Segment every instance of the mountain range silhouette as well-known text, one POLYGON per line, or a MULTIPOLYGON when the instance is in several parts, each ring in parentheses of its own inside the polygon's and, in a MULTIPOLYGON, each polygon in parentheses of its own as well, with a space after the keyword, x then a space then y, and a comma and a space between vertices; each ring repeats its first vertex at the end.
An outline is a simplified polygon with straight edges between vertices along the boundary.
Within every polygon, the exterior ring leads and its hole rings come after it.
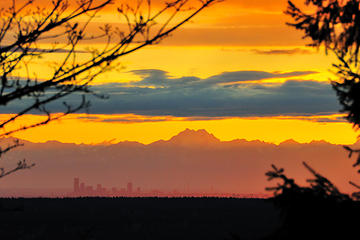
MULTIPOLYGON (((296 178, 300 183, 304 183, 309 174, 303 167, 302 162, 305 161, 322 174, 328 177, 343 191, 353 190, 347 180, 356 180, 358 176, 352 167, 352 160, 349 160, 341 145, 336 145, 321 141, 315 141, 303 144, 289 139, 278 145, 257 140, 251 141, 240 139, 229 141, 221 141, 212 134, 204 130, 193 130, 187 129, 167 140, 161 140, 147 145, 136 142, 121 142, 113 144, 106 143, 94 145, 67 143, 52 141, 41 143, 35 143, 21 140, 25 145, 10 152, 4 156, 4 163, 9 166, 24 158, 37 164, 32 170, 19 172, 0 181, 0 188, 55 188, 71 188, 73 178, 78 177, 93 185, 101 183, 105 186, 124 186, 129 180, 139 187, 169 190, 177 189, 181 190, 188 186, 195 191, 208 191, 212 187, 215 191, 241 193, 258 193, 265 192, 264 188, 275 183, 268 183, 264 173, 270 169, 271 164, 275 164, 284 168, 288 176, 296 178)), ((0 145, 4 146, 12 141, 12 137, 1 140, 0 145)))
MULTIPOLYGON (((187 128, 176 135, 172 137, 168 140, 159 140, 149 144, 148 145, 167 144, 180 145, 184 146, 199 145, 214 145, 223 143, 230 144, 248 144, 254 145, 273 144, 258 140, 235 139, 230 141, 222 141, 218 138, 204 129, 195 130, 187 128)), ((11 137, 6 137, 1 139, 0 140, 0 146, 5 146, 14 142, 14 140, 20 140, 21 143, 28 144, 35 144, 29 141, 17 138, 11 137)), ((113 143, 105 142, 97 144, 89 144, 92 145, 136 145, 146 145, 135 141, 122 141, 117 143, 113 143)), ((58 146, 66 144, 75 145, 87 145, 85 144, 62 143, 61 141, 51 140, 44 143, 48 144, 46 145, 58 146)), ((292 139, 287 139, 277 145, 293 145, 302 144, 292 139)), ((308 144, 332 144, 324 140, 314 140, 308 144)), ((360 140, 355 145, 360 145, 360 140)))

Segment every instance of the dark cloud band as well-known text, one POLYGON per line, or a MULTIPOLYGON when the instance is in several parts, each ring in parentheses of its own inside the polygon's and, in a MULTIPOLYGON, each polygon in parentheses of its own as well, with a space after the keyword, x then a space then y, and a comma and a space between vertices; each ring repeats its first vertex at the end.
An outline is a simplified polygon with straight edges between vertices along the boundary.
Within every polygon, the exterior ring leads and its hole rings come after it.
MULTIPOLYGON (((139 70, 133 72, 141 77, 141 81, 124 84, 116 83, 93 86, 94 91, 109 95, 109 100, 103 100, 91 98, 92 106, 89 113, 100 114, 134 114, 154 116, 201 117, 223 117, 232 116, 237 117, 260 116, 281 116, 290 115, 294 116, 313 115, 338 112, 339 108, 335 95, 329 83, 325 83, 313 81, 291 80, 281 83, 263 84, 262 80, 274 78, 298 77, 314 73, 310 71, 305 72, 274 73, 254 71, 227 72, 204 79, 193 76, 177 78, 173 78, 166 72, 159 70, 139 70)), ((20 110, 20 106, 26 106, 28 100, 24 99, 20 102, 14 103, 0 109, 0 113, 13 113, 20 110)), ((79 96, 74 94, 67 98, 68 103, 76 104, 79 100, 79 96)), ((48 107, 54 111, 62 111, 60 103, 53 103, 48 107)))

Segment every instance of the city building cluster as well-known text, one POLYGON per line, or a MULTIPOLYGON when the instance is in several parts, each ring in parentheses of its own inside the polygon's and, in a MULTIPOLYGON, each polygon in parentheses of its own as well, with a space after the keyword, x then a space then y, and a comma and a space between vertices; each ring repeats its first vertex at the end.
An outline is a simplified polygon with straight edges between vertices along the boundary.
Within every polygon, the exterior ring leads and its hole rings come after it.
POLYGON ((110 188, 106 188, 101 185, 103 184, 97 184, 95 188, 93 186, 87 185, 83 182, 80 182, 80 178, 76 177, 73 182, 73 191, 67 195, 70 197, 211 197, 234 198, 268 198, 270 195, 262 194, 240 194, 228 193, 206 192, 202 192, 180 191, 176 190, 170 191, 161 191, 156 189, 145 191, 138 187, 134 188, 133 183, 128 181, 126 187, 118 188, 114 187, 110 188))
POLYGON ((139 195, 141 192, 140 186, 135 189, 134 188, 132 182, 128 182, 126 188, 121 188, 119 189, 115 187, 109 188, 109 189, 102 186, 102 184, 97 184, 95 188, 93 186, 87 185, 83 182, 82 181, 81 183, 79 178, 74 178, 73 188, 73 192, 71 194, 74 196, 135 196, 139 195))

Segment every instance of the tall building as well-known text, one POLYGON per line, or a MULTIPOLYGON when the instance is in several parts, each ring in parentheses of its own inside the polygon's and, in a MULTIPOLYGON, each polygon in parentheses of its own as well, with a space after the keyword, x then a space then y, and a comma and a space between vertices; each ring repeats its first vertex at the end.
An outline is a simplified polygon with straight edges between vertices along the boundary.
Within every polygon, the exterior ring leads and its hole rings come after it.
POLYGON ((86 186, 85 189, 85 194, 88 195, 93 195, 94 194, 94 190, 92 186, 86 186))
POLYGON ((73 189, 75 193, 81 192, 80 191, 80 184, 79 186, 80 183, 79 178, 74 178, 74 184, 73 189))
POLYGON ((131 182, 130 181, 127 185, 127 193, 130 194, 132 193, 132 187, 133 187, 131 182))
POLYGON ((97 184, 97 185, 96 189, 97 193, 101 193, 102 191, 102 185, 101 184, 97 184))

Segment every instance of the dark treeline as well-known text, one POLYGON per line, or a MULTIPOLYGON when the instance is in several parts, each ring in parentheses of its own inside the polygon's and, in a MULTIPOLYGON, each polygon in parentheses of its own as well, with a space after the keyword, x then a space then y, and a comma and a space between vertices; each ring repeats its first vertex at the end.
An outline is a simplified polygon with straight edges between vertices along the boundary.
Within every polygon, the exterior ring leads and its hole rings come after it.
POLYGON ((272 204, 262 199, 187 198, 76 198, 54 199, 39 198, 35 199, 0 199, 1 207, 0 233, 1 239, 89 239, 203 239, 232 239, 234 234, 242 239, 259 239, 275 231, 279 225, 278 214, 272 204))

